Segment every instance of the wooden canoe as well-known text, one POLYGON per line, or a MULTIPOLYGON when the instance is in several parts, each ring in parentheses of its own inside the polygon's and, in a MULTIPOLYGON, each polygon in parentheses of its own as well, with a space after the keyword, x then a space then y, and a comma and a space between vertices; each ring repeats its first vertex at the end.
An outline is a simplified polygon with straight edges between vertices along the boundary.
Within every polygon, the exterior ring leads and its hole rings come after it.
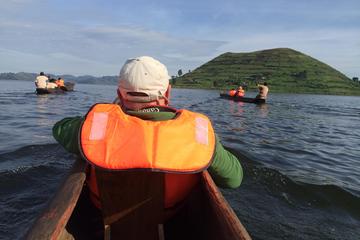
POLYGON ((232 100, 238 102, 242 102, 258 104, 262 104, 266 103, 266 100, 264 99, 251 98, 231 96, 228 94, 224 93, 220 93, 220 97, 226 99, 232 100))
POLYGON ((73 91, 74 89, 75 83, 70 82, 66 82, 68 83, 65 83, 65 86, 53 88, 36 88, 36 93, 39 94, 56 94, 63 93, 69 91, 73 91))
MULTIPOLYGON (((58 239, 62 240, 75 239, 105 239, 110 239, 104 231, 104 219, 95 216, 101 216, 100 211, 91 204, 85 182, 85 163, 78 159, 67 177, 57 192, 44 211, 37 219, 26 235, 26 239, 30 240, 47 239, 58 239)), ((142 239, 199 239, 246 240, 251 239, 248 233, 239 220, 234 212, 215 185, 209 174, 206 171, 202 173, 201 183, 192 193, 187 199, 179 211, 169 220, 163 226, 163 234, 156 238, 147 237, 142 239)), ((139 238, 129 238, 122 234, 121 239, 141 239, 139 238)), ((142 219, 152 218, 150 216, 142 216, 142 219)), ((112 239, 118 239, 118 237, 113 237, 112 239)))

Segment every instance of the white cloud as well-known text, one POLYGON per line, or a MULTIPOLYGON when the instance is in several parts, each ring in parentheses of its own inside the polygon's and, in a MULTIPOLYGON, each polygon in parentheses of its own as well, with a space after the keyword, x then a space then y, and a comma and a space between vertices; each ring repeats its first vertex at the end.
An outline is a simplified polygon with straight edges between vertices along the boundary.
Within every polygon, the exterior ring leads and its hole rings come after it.
POLYGON ((152 41, 156 42, 161 41, 167 41, 171 40, 164 34, 154 31, 147 30, 140 27, 134 26, 124 26, 120 27, 108 26, 95 26, 97 27, 87 28, 82 30, 82 33, 86 35, 87 37, 92 38, 96 40, 103 40, 120 39, 124 37, 129 38, 141 40, 152 41))
POLYGON ((143 55, 150 55, 158 59, 168 66, 170 73, 176 73, 178 69, 193 69, 224 52, 245 52, 278 47, 288 47, 296 49, 327 63, 350 76, 360 69, 359 51, 360 28, 354 24, 354 19, 359 18, 360 11, 355 1, 347 4, 337 3, 337 9, 317 4, 310 8, 308 3, 290 3, 286 1, 252 2, 227 1, 220 3, 215 1, 205 2, 194 2, 190 5, 186 2, 162 2, 161 7, 156 3, 148 4, 143 1, 135 3, 118 3, 110 7, 104 3, 100 5, 94 1, 85 5, 85 1, 70 2, 65 0, 61 3, 42 0, 12 0, 3 2, 0 11, 0 65, 3 71, 37 71, 39 64, 60 73, 110 75, 117 74, 121 66, 127 58, 143 55), (354 25, 342 25, 350 18, 354 25), (118 15, 120 7, 123 14, 118 15), (330 23, 337 23, 333 27, 330 23), (139 6, 134 10, 134 5, 139 6))
POLYGON ((17 12, 25 10, 25 12, 28 7, 33 7, 43 3, 47 0, 2 0, 1 3, 0 14, 2 15, 6 15, 11 16, 11 14, 13 14, 17 12))
POLYGON ((20 71, 31 72, 38 72, 43 71, 48 73, 59 74, 68 74, 83 75, 87 74, 96 76, 100 76, 102 72, 103 73, 114 73, 111 75, 116 75, 119 70, 120 69, 118 65, 113 65, 81 58, 68 54, 63 53, 35 54, 27 53, 6 49, 0 49, 0 59, 2 59, 1 64, 0 72, 16 72, 20 71), (20 68, 17 66, 23 66, 20 68))
POLYGON ((0 24, 0 29, 4 29, 19 28, 30 28, 33 26, 29 23, 16 21, 1 21, 0 24))
MULTIPOLYGON (((47 56, 47 67, 58 71, 62 69, 68 73, 81 74, 109 75, 116 74, 127 58, 144 55, 150 55, 164 62, 168 67, 170 72, 175 72, 181 67, 192 69, 196 67, 212 57, 217 48, 225 43, 221 41, 203 40, 198 40, 174 37, 164 33, 135 26, 122 26, 100 25, 89 27, 76 27, 72 25, 58 25, 47 23, 43 25, 34 24, 29 26, 20 22, 7 22, 1 30, 5 37, 0 39, 0 45, 5 49, 9 49, 13 60, 17 54, 19 59, 32 56, 47 56), (49 65, 56 61, 56 68, 49 65), (97 67, 86 67, 86 64, 97 67), (17 36, 18 33, 22 33, 22 36, 17 36), (72 66, 78 66, 76 69, 72 66), (72 62, 71 66, 68 62, 72 62)), ((25 62, 15 65, 19 68, 25 65, 37 68, 36 64, 41 60, 25 62)))

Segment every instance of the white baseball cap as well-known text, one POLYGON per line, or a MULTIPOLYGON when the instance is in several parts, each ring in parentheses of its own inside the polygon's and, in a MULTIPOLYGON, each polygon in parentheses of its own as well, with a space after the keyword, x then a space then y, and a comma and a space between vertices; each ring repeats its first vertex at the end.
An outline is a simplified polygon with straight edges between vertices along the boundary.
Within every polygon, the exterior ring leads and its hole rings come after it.
POLYGON ((151 57, 147 56, 143 56, 131 59, 128 59, 125 63, 120 72, 119 78, 118 89, 122 97, 126 100, 134 102, 150 102, 164 97, 169 85, 169 77, 167 69, 164 65, 155 59, 151 57))

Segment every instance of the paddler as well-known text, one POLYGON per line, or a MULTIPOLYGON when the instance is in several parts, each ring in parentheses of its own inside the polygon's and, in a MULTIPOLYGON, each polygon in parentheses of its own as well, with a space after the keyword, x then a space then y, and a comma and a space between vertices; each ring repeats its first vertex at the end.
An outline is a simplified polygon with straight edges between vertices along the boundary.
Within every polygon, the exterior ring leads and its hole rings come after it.
POLYGON ((240 97, 244 97, 245 96, 245 92, 243 88, 241 87, 243 86, 239 86, 237 90, 236 89, 236 93, 235 96, 240 97))
POLYGON ((235 88, 232 88, 229 92, 230 97, 231 96, 235 96, 237 91, 236 92, 235 88))
POLYGON ((151 57, 143 56, 127 60, 121 70, 117 90, 117 98, 114 104, 96 104, 91 108, 86 116, 65 118, 54 125, 53 130, 53 136, 67 151, 77 154, 82 154, 91 165, 87 180, 91 193, 93 203, 100 209, 99 194, 96 183, 94 166, 98 166, 104 169, 115 170, 133 167, 167 172, 166 169, 172 169, 171 173, 165 173, 165 207, 170 208, 183 200, 199 180, 200 172, 207 169, 218 186, 226 188, 238 188, 243 178, 243 171, 239 161, 234 155, 225 149, 214 132, 210 119, 205 115, 191 111, 174 109, 169 107, 171 88, 167 69, 163 64, 151 57), (157 134, 150 134, 155 130, 157 134), (178 172, 183 174, 174 174, 178 172))
POLYGON ((47 89, 54 89, 58 87, 56 83, 56 80, 49 75, 48 76, 49 80, 46 86, 47 89))
POLYGON ((47 87, 48 77, 43 73, 45 72, 40 72, 40 74, 36 77, 35 82, 35 84, 37 88, 41 88, 45 89, 47 87))
POLYGON ((262 83, 264 84, 257 84, 257 86, 259 90, 258 96, 257 94, 256 98, 259 99, 264 99, 264 101, 267 97, 268 92, 269 90, 266 82, 262 83))
POLYGON ((64 85, 64 81, 60 76, 55 82, 57 85, 57 87, 62 87, 66 85, 64 85))

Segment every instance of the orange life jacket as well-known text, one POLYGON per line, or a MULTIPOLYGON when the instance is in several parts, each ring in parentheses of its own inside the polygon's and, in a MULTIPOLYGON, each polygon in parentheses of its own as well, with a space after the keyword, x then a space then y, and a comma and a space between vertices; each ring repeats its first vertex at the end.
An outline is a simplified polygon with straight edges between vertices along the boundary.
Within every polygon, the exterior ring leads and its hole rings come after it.
POLYGON ((58 87, 64 86, 64 80, 56 80, 55 83, 56 83, 58 87))
MULTIPOLYGON (((149 121, 125 114, 119 105, 113 104, 96 104, 89 111, 82 125, 80 135, 80 144, 82 154, 86 160, 96 167, 113 170, 146 169, 150 171, 161 171, 169 174, 165 174, 165 207, 170 207, 182 200, 197 182, 198 178, 197 174, 192 173, 198 173, 204 170, 210 165, 213 155, 215 147, 215 135, 210 121, 205 115, 184 110, 180 110, 177 116, 173 119, 162 121, 149 121), (184 173, 182 174, 172 174, 174 173, 184 173)), ((96 181, 89 181, 92 192, 98 195, 96 181)), ((94 171, 89 176, 95 176, 94 171)))
POLYGON ((245 95, 245 91, 243 90, 238 90, 237 93, 238 98, 239 97, 243 97, 245 95))
POLYGON ((229 93, 230 96, 235 96, 236 92, 236 90, 230 90, 229 93))

